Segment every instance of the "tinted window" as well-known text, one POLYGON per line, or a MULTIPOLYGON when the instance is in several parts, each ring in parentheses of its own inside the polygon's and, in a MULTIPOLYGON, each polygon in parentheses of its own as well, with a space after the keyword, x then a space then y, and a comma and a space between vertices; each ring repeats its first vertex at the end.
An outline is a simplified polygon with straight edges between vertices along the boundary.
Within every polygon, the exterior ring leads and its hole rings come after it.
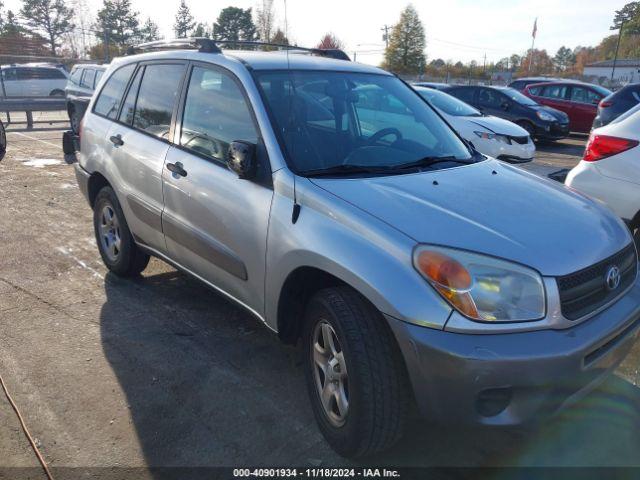
POLYGON ((517 90, 510 88, 502 88, 500 91, 510 99, 521 105, 529 106, 533 106, 538 105, 535 101, 526 96, 517 90))
POLYGON ((85 88, 93 89, 93 85, 96 71, 92 69, 86 69, 81 81, 81 86, 85 88))
POLYGON ((582 87, 573 86, 571 90, 571 101, 576 102, 590 104, 594 104, 600 101, 602 97, 601 95, 590 89, 582 87))
POLYGON ((18 80, 28 80, 65 79, 65 76, 60 70, 52 68, 17 68, 18 80))
POLYGON ((520 90, 521 90, 526 86, 526 82, 520 81, 515 81, 510 84, 510 87, 520 90))
POLYGON ((136 73, 128 92, 126 97, 118 120, 129 125, 132 125, 134 116, 135 108, 135 103, 142 75, 144 69, 140 68, 136 73))
POLYGON ((160 64, 146 66, 142 78, 133 120, 134 127, 163 138, 168 136, 173 110, 184 70, 184 65, 178 64, 160 64))
POLYGON ((484 107, 499 109, 504 100, 505 101, 504 97, 498 92, 492 89, 482 88, 479 93, 478 98, 478 104, 484 107))
POLYGON ((106 82, 96 102, 94 110, 98 114, 106 116, 112 119, 116 117, 121 100, 128 82, 135 68, 136 64, 129 64, 115 71, 106 82))
POLYGON ((432 89, 422 89, 417 90, 419 94, 437 108, 447 114, 454 116, 481 116, 480 112, 474 108, 460 100, 446 93, 432 89))
POLYGON ((458 88, 451 91, 450 93, 461 100, 467 103, 474 103, 474 96, 475 90, 472 88, 458 88))
MULTIPOLYGON (((309 174, 330 168, 341 168, 345 165, 368 168, 378 167, 384 170, 417 161, 427 157, 453 157, 467 160, 471 158, 467 148, 442 120, 437 113, 400 80, 392 76, 353 72, 287 71, 261 71, 256 73, 267 107, 272 113, 275 128, 281 133, 288 156, 296 170, 309 174)), ((439 163, 437 168, 445 168, 447 163, 439 163)))
POLYGON ((544 87, 542 94, 543 97, 552 99, 565 100, 567 92, 567 86, 559 85, 549 85, 544 87))
POLYGON ((257 144, 258 137, 249 108, 240 88, 229 75, 220 71, 196 66, 192 71, 186 98, 182 124, 182 129, 180 142, 182 146, 199 153, 218 160, 224 161, 231 142, 237 140, 242 140, 257 144))
POLYGON ((541 95, 543 88, 542 86, 534 86, 529 88, 528 90, 530 94, 538 96, 541 95))
POLYGON ((12 81, 17 80, 17 73, 15 68, 10 68, 8 69, 3 69, 2 72, 2 77, 4 81, 12 81))

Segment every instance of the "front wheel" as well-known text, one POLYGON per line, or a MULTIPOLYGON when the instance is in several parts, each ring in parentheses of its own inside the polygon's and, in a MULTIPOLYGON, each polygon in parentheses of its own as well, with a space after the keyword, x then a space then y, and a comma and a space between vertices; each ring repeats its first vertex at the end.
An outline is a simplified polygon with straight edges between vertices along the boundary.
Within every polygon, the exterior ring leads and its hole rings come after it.
POLYGON ((408 408, 409 392, 406 370, 399 348, 388 325, 380 313, 363 297, 348 287, 324 289, 313 296, 307 307, 303 332, 305 377, 314 414, 322 434, 335 451, 344 457, 358 457, 372 454, 389 448, 402 437, 408 408))
POLYGON ((147 267, 150 257, 137 246, 132 236, 120 205, 114 191, 111 187, 103 187, 98 193, 94 205, 94 228, 96 239, 101 256, 108 269, 120 276, 133 276, 138 275, 147 267))
POLYGON ((526 121, 520 121, 516 123, 524 129, 525 129, 533 141, 535 134, 535 127, 530 122, 526 121))

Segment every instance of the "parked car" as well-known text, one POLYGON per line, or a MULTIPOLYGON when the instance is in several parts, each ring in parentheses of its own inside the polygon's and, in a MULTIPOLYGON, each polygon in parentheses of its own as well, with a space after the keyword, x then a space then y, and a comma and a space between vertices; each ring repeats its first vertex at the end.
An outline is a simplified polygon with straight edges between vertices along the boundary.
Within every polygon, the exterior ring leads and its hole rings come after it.
POLYGON ((450 85, 446 83, 432 82, 415 82, 411 85, 415 86, 433 89, 440 90, 446 89, 446 88, 450 86, 450 85))
POLYGON ((343 52, 309 50, 307 55, 260 51, 221 51, 211 39, 147 44, 160 50, 113 60, 82 122, 77 180, 91 207, 98 250, 108 270, 119 276, 138 275, 152 256, 160 257, 240 304, 288 344, 301 343, 309 401, 322 434, 336 451, 345 456, 368 455, 393 445, 401 436, 413 400, 425 416, 442 421, 495 425, 519 424, 556 411, 600 383, 627 354, 639 332, 637 258, 631 235, 624 223, 598 202, 510 165, 478 154, 469 148, 430 105, 396 76, 377 68, 342 60, 343 52), (607 288, 604 272, 620 271, 619 282, 607 288), (200 50, 184 49, 188 41, 200 50))
POLYGON ((596 117, 593 122, 592 128, 597 128, 608 124, 616 118, 636 105, 640 102, 640 82, 633 84, 629 84, 602 99, 598 105, 596 117))
POLYGON ((590 131, 597 112, 597 105, 603 98, 611 94, 611 91, 601 86, 573 81, 563 81, 561 82, 549 82, 542 84, 533 84, 526 87, 523 93, 537 102, 564 112, 570 117, 570 131, 586 133, 590 131))
POLYGON ((77 133, 80 122, 85 112, 89 102, 103 74, 106 69, 106 65, 88 64, 78 64, 73 67, 65 88, 65 92, 67 103, 67 111, 73 132, 77 133))
POLYGON ((637 105, 607 125, 593 130, 590 135, 582 161, 569 172, 565 184, 575 189, 603 201, 621 218, 627 223, 633 232, 636 243, 640 248, 640 166, 638 161, 640 157, 640 105, 637 105))
POLYGON ((62 67, 56 66, 48 66, 45 64, 28 64, 24 65, 12 65, 0 67, 0 93, 8 97, 30 97, 63 96, 68 74, 62 67))
POLYGON ((543 77, 524 77, 514 80, 508 84, 508 87, 513 88, 517 90, 522 92, 528 85, 533 84, 550 82, 557 81, 563 81, 559 78, 549 77, 543 77))
POLYGON ((535 153, 535 146, 527 131, 512 122, 493 116, 486 116, 473 107, 442 91, 421 87, 413 87, 421 96, 439 110, 452 127, 466 140, 472 143, 479 152, 494 158, 512 163, 520 163, 532 161, 535 153))
POLYGON ((484 86, 456 86, 448 88, 444 91, 471 105, 484 114, 499 117, 517 124, 529 133, 532 138, 547 140, 558 140, 569 135, 569 120, 566 114, 550 107, 542 106, 516 90, 508 87, 484 86))

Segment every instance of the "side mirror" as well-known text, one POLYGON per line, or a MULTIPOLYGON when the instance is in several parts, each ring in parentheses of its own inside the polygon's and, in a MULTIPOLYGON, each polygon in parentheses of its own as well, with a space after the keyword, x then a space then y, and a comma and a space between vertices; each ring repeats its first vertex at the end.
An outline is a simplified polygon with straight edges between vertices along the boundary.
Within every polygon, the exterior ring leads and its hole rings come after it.
POLYGON ((255 145, 249 142, 243 141, 233 141, 230 145, 227 158, 227 165, 229 169, 237 174, 240 179, 250 179, 255 177, 257 168, 256 153, 255 145))
POLYGON ((501 109, 507 111, 509 108, 510 107, 509 102, 505 102, 507 101, 501 103, 501 109))

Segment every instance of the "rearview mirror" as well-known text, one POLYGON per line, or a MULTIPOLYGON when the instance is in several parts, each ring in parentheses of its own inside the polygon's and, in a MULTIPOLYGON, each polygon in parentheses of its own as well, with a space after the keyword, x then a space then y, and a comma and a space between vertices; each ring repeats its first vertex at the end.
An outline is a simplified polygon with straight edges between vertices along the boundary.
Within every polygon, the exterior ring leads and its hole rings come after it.
POLYGON ((233 141, 230 145, 227 158, 227 165, 229 169, 237 174, 240 179, 250 179, 255 177, 257 164, 255 151, 256 153, 255 145, 249 142, 243 141, 233 141))

